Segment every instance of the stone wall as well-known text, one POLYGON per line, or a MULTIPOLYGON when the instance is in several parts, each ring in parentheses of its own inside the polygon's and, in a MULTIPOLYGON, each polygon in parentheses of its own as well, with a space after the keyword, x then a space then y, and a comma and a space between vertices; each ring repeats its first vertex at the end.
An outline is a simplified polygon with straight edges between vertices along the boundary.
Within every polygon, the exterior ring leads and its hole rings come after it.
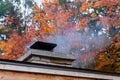
POLYGON ((74 55, 60 53, 56 53, 49 51, 47 51, 39 50, 32 49, 29 51, 18 60, 19 61, 27 62, 34 63, 48 64, 52 65, 56 65, 63 66, 72 67, 72 63, 76 60, 76 56, 74 55))

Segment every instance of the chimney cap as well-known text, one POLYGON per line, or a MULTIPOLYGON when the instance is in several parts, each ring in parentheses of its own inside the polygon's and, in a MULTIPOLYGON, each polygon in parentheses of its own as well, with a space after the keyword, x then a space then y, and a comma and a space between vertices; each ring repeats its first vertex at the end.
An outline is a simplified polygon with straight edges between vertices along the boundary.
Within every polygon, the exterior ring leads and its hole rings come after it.
POLYGON ((32 49, 43 50, 52 51, 53 49, 54 48, 58 45, 54 43, 40 42, 42 41, 37 41, 29 47, 32 49))

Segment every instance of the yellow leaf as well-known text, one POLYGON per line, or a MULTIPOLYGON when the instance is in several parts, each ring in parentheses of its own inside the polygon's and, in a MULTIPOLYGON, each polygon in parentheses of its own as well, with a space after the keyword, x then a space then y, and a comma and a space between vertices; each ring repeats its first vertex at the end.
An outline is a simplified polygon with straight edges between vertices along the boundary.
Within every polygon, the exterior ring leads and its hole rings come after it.
POLYGON ((90 16, 93 18, 97 17, 97 14, 96 13, 92 13, 90 16))

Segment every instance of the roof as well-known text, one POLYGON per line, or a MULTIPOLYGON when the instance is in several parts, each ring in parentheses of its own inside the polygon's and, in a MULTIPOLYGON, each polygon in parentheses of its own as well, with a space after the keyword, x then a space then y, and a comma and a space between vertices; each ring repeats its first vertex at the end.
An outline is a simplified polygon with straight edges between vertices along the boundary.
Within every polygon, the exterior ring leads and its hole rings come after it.
POLYGON ((67 76, 79 77, 92 78, 102 79, 115 80, 120 80, 120 73, 115 73, 105 72, 93 70, 86 69, 76 68, 63 66, 59 66, 42 64, 30 63, 26 62, 14 61, 4 60, 0 60, 0 70, 6 70, 15 71, 24 72, 33 73, 48 74, 56 75, 67 76))

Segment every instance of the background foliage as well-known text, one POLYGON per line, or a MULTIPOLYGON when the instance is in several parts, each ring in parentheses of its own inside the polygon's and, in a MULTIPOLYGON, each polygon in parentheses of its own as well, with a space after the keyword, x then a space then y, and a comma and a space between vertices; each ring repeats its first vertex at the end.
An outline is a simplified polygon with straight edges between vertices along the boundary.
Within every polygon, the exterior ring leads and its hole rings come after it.
MULTIPOLYGON (((21 0, 0 0, 0 54, 0 58, 4 59, 15 60, 16 60, 23 55, 24 55, 28 48, 27 47, 30 43, 36 41, 36 40, 45 41, 50 41, 52 42, 56 35, 63 36, 70 32, 74 31, 75 32, 82 35, 82 37, 75 38, 76 42, 77 43, 80 39, 81 41, 80 43, 76 44, 74 43, 70 44, 71 46, 71 53, 75 54, 76 56, 76 53, 80 55, 78 60, 77 66, 80 65, 79 67, 91 68, 92 69, 110 71, 116 72, 120 72, 120 0, 75 0, 71 1, 67 0, 44 0, 42 4, 40 5, 39 5, 32 0, 26 0, 22 2, 21 0), (89 61, 91 61, 89 65, 88 64, 84 66, 83 65, 87 63, 89 63, 89 61), (82 42, 84 42, 85 40, 85 44, 81 43, 82 42), (102 42, 104 45, 101 44, 101 40, 102 42), (86 47, 90 46, 90 48, 86 47)), ((62 49, 66 49, 65 47, 62 49)))

